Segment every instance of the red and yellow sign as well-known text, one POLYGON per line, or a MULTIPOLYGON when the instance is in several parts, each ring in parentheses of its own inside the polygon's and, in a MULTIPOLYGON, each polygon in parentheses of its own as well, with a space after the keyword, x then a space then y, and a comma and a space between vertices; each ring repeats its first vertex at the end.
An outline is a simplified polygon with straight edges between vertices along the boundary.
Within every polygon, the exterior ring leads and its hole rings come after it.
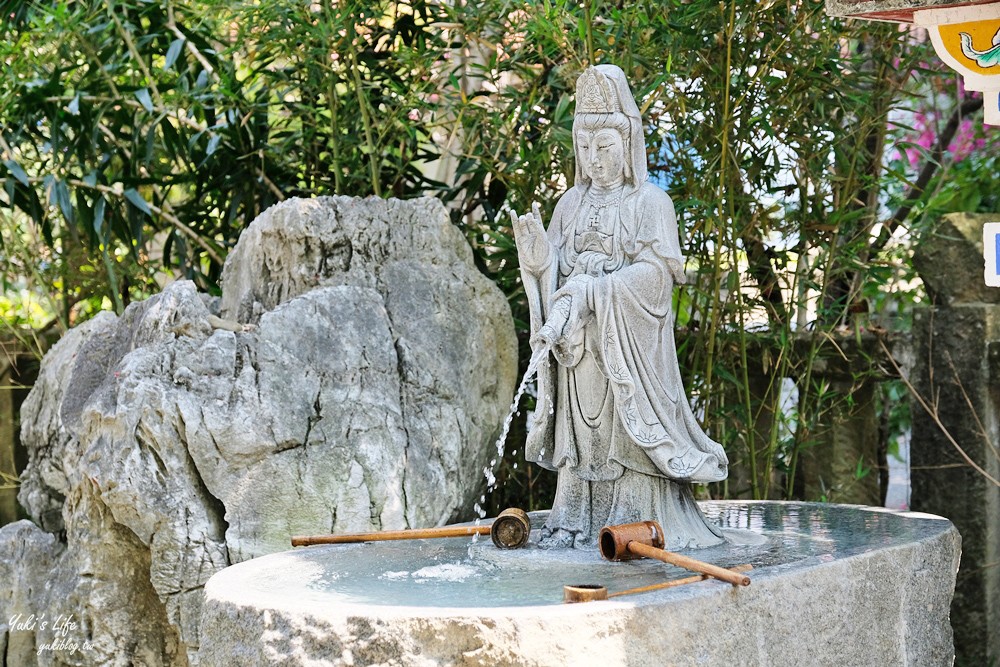
POLYGON ((960 62, 973 73, 989 76, 1000 76, 1000 19, 994 20, 941 25, 937 27, 943 47, 951 57, 960 62))
POLYGON ((920 10, 913 13, 916 24, 927 28, 936 52, 943 61, 962 75, 967 89, 983 92, 985 100, 985 122, 992 125, 1000 125, 1000 3, 953 8, 920 10))

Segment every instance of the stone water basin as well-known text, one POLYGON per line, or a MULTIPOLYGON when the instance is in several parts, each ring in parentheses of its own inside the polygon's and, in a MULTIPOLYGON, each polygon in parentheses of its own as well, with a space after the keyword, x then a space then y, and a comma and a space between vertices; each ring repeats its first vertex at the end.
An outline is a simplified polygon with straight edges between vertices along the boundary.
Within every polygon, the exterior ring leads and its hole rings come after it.
MULTIPOLYGON (((612 563, 602 560, 597 550, 541 550, 532 543, 520 550, 500 551, 486 538, 458 538, 307 547, 255 559, 227 568, 208 581, 202 619, 201 660, 206 665, 564 665, 729 664, 752 665, 951 664, 953 648, 948 616, 959 556, 959 537, 951 523, 938 517, 852 506, 802 503, 724 501, 701 503, 703 511, 739 543, 683 553, 722 566, 751 563, 751 586, 738 588, 713 580, 608 600, 568 605, 562 602, 563 584, 601 584, 613 592, 690 576, 690 572, 652 560, 612 563)), ((545 514, 535 512, 532 525, 541 525, 545 514)))

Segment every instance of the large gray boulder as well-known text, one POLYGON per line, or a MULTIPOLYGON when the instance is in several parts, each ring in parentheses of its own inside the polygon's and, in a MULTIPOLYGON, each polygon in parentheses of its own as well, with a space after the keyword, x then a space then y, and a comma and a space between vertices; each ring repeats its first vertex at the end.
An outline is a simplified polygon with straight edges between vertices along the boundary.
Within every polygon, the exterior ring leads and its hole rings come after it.
MULTIPOLYGON (((32 459, 19 496, 35 521, 48 531, 65 529, 65 540, 46 548, 55 570, 60 613, 73 614, 103 635, 108 650, 149 665, 196 662, 203 585, 212 574, 232 563, 288 548, 291 534, 433 526, 468 516, 484 482, 482 473, 514 390, 517 348, 509 309, 501 292, 474 268, 469 247, 436 199, 405 201, 337 197, 287 201, 265 212, 249 226, 225 263, 222 300, 199 294, 191 282, 175 282, 155 297, 129 307, 120 319, 106 316, 73 334, 45 360, 33 397, 25 404, 23 437, 32 459), (103 577, 98 605, 86 592, 93 568, 118 562, 117 577, 103 577), (146 643, 123 649, 127 634, 149 626, 146 643), (113 628, 96 617, 115 607, 113 628), (107 539, 116 530, 124 539, 107 539)), ((8 598, 0 596, 0 618, 27 605, 16 582, 8 598)), ((15 582, 34 580, 45 573, 23 558, 12 573, 15 582)), ((107 655, 94 651, 80 664, 106 664, 107 655)), ((0 553, 17 553, 0 532, 0 553)), ((26 642, 11 630, 8 642, 26 642)))
POLYGON ((120 667, 135 665, 188 665, 187 649, 179 639, 179 629, 168 620, 166 608, 150 580, 151 550, 128 528, 117 522, 92 485, 80 484, 66 499, 66 513, 69 524, 64 542, 29 521, 20 521, 0 528, 0 639, 7 665, 104 665, 120 667))

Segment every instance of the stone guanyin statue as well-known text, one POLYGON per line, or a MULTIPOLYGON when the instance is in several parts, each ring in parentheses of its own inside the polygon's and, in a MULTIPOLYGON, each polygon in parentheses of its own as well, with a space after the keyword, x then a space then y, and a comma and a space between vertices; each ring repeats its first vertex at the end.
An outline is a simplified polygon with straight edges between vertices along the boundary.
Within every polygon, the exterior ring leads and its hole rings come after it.
POLYGON ((521 275, 529 303, 533 350, 549 348, 555 361, 547 357, 538 368, 538 403, 526 446, 526 458, 559 473, 554 505, 543 530, 542 546, 592 545, 602 526, 654 519, 664 527, 668 548, 703 547, 723 542, 721 529, 707 522, 693 498, 690 484, 724 481, 729 461, 722 447, 707 436, 694 417, 681 382, 673 331, 672 294, 674 284, 685 282, 674 207, 667 193, 647 181, 646 155, 641 116, 621 68, 601 64, 587 69, 577 80, 573 133, 576 167, 574 186, 559 199, 546 232, 537 205, 526 215, 511 214, 520 261, 521 275))

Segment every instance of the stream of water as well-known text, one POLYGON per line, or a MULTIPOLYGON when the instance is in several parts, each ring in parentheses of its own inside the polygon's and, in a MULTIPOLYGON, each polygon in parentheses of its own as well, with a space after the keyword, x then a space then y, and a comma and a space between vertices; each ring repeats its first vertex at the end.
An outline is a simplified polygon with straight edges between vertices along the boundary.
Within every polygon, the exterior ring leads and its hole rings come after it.
MULTIPOLYGON (((506 441, 514 416, 519 414, 518 406, 531 381, 536 375, 539 367, 549 352, 549 345, 544 345, 533 353, 523 377, 514 397, 509 411, 504 421, 501 432, 495 444, 496 455, 482 471, 487 482, 487 494, 495 489, 497 481, 493 469, 504 456, 506 441)), ((486 518, 486 512, 483 506, 486 497, 484 493, 473 507, 477 517, 476 524, 478 525, 481 519, 486 518)), ((549 400, 545 397, 540 397, 538 409, 543 409, 542 401, 549 400)))

